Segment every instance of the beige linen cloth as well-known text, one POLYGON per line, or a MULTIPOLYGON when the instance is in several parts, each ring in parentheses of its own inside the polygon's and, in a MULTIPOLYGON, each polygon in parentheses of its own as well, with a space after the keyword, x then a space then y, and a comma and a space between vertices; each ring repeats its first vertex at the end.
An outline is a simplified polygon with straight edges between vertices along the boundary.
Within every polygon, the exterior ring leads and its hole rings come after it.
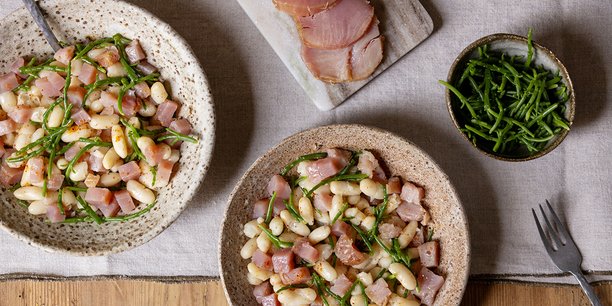
MULTIPOLYGON (((435 29, 433 35, 346 102, 331 112, 321 112, 311 102, 237 3, 226 0, 178 0, 141 0, 133 2, 149 10, 176 29, 193 47, 209 78, 216 106, 218 122, 216 150, 210 171, 195 198, 174 224, 150 242, 131 251, 104 257, 82 258, 44 252, 21 242, 4 232, 0 232, 0 274, 23 273, 68 276, 101 275, 160 276, 218 276, 217 251, 218 231, 228 195, 239 178, 255 159, 284 138, 305 129, 335 123, 360 123, 384 128, 410 139, 429 153, 448 174, 458 190, 468 216, 472 242, 471 273, 473 278, 496 278, 541 281, 574 282, 571 278, 560 275, 548 257, 537 234, 530 209, 548 198, 565 219, 584 257, 583 269, 588 270, 590 280, 612 279, 612 35, 612 0, 587 1, 571 0, 547 1, 516 0, 422 1, 434 21, 435 29), (500 32, 526 34, 528 27, 533 27, 535 40, 553 50, 567 66, 575 85, 577 101, 576 120, 568 137, 555 151, 544 157, 531 162, 513 163, 494 160, 479 153, 460 137, 451 122, 446 109, 443 89, 436 81, 445 78, 453 60, 466 45, 485 35, 500 32)), ((20 0, 1 0, 0 18, 22 5, 20 0)))

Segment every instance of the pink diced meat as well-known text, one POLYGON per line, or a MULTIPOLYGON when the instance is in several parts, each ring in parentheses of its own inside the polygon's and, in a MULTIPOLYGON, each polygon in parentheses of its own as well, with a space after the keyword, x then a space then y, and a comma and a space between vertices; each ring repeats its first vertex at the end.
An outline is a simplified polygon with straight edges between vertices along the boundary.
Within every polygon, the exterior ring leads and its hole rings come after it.
POLYGON ((141 173, 141 169, 136 161, 132 161, 130 162, 120 166, 118 169, 121 177, 123 181, 127 182, 131 180, 134 180, 140 177, 141 173))
POLYGON ((88 113, 88 112, 81 108, 77 109, 75 109, 75 112, 71 115, 71 119, 73 120, 76 125, 82 125, 91 121, 91 117, 88 113))
POLYGON ((149 86, 146 82, 140 82, 134 86, 134 88, 136 96, 142 99, 145 99, 149 97, 151 93, 151 90, 149 86))
POLYGON ((149 164, 149 165, 154 166, 159 165, 157 164, 163 160, 163 151, 161 150, 159 145, 153 145, 146 147, 142 152, 146 159, 149 164))
POLYGON ((170 100, 166 100, 166 101, 159 105, 156 113, 153 117, 153 121, 158 121, 161 125, 165 127, 169 127, 169 126, 172 121, 174 114, 178 108, 178 103, 170 100))
POLYGON ((101 157, 96 154, 91 154, 88 159, 87 162, 90 170, 100 173, 101 172, 108 172, 106 171, 108 170, 103 167, 103 157, 101 157))
POLYGON ((42 183, 44 179, 45 165, 44 160, 42 157, 38 156, 39 157, 34 157, 28 160, 26 166, 28 167, 29 177, 28 176, 29 181, 33 184, 37 184, 42 183))
POLYGON ((251 259, 254 264, 258 267, 265 270, 269 271, 273 271, 272 257, 268 254, 261 251, 261 250, 257 249, 253 254, 251 259))
POLYGON ((341 235, 336 244, 334 251, 338 259, 343 263, 350 266, 357 265, 361 263, 367 259, 367 256, 362 253, 356 248, 354 244, 354 240, 346 235, 341 235))
POLYGON ((85 88, 78 86, 74 86, 76 87, 70 87, 67 91, 68 101, 75 107, 81 107, 84 99, 84 97, 87 91, 85 88))
POLYGON ((45 78, 49 81, 51 86, 56 90, 60 91, 64 88, 65 84, 65 79, 56 72, 43 70, 39 74, 40 77, 45 78))
POLYGON ((146 75, 151 74, 159 70, 154 66, 147 61, 145 60, 143 60, 139 62, 136 68, 141 72, 146 75))
POLYGON ((313 204, 315 208, 323 212, 327 212, 330 210, 333 196, 329 194, 323 193, 319 194, 315 194, 313 204))
POLYGON ((58 97, 62 94, 60 90, 55 88, 51 83, 46 77, 41 78, 37 79, 34 82, 35 86, 39 88, 40 89, 43 96, 54 98, 52 97, 58 97))
POLYGON ((259 302, 263 305, 261 306, 281 306, 280 302, 278 300, 276 292, 261 298, 259 302))
POLYGON ((419 255, 422 265, 429 268, 433 267, 437 267, 439 263, 439 245, 438 241, 431 241, 418 246, 419 255))
POLYGON ((380 237, 384 239, 391 239, 396 238, 400 235, 402 228, 401 228, 390 223, 384 223, 380 225, 378 229, 380 234, 380 237))
POLYGON ((298 267, 286 273, 281 273, 280 276, 282 282, 287 285, 301 284, 306 283, 311 280, 311 275, 309 269, 306 267, 298 267))
MULTIPOLYGON (((5 160, 0 167, 0 184, 7 187, 11 186, 20 182, 23 174, 23 168, 12 168, 7 165, 5 160)), ((4 154, 7 156, 11 155, 8 151, 4 154)))
POLYGON ((120 207, 115 199, 113 198, 111 203, 108 205, 104 205, 96 206, 103 214, 106 217, 115 217, 118 213, 120 209, 120 207))
POLYGON ((420 205, 421 201, 424 197, 425 195, 423 187, 419 187, 414 184, 410 182, 407 182, 403 185, 402 190, 400 197, 401 199, 409 203, 418 204, 420 205))
POLYGON ((334 148, 332 149, 327 149, 326 152, 327 153, 329 158, 336 160, 343 169, 349 162, 351 157, 351 152, 345 150, 334 148))
POLYGON ((53 174, 47 184, 47 186, 48 190, 52 191, 56 191, 60 189, 62 187, 65 177, 64 175, 57 173, 59 174, 53 174))
POLYGON ((91 188, 88 188, 85 196, 85 200, 90 204, 95 206, 99 208, 104 206, 108 206, 113 200, 113 195, 111 191, 106 188, 102 188, 95 187, 91 188))
POLYGON ((287 182, 282 176, 277 174, 272 177, 269 182, 267 186, 267 191, 270 196, 276 191, 276 198, 284 200, 289 199, 291 192, 291 188, 287 182))
POLYGON ((93 84, 96 80, 97 75, 97 71, 95 67, 89 64, 85 63, 83 63, 82 67, 78 76, 79 80, 86 85, 93 84))
POLYGON ((263 199, 256 201, 253 206, 253 211, 251 217, 255 219, 262 217, 266 218, 265 217, 267 213, 268 204, 269 204, 267 199, 263 199))
POLYGON ((140 45, 139 41, 140 40, 134 39, 125 47, 125 51, 129 61, 132 64, 136 63, 146 58, 146 55, 142 49, 141 45, 140 45))
POLYGON ((421 229, 417 229, 415 235, 409 245, 413 247, 417 247, 421 245, 425 242, 424 231, 421 229))
POLYGON ((352 286, 352 282, 343 274, 339 276, 334 281, 332 286, 330 290, 341 297, 345 295, 351 287, 352 286))
POLYGON ((120 58, 118 49, 114 46, 111 46, 104 49, 106 50, 94 58, 98 63, 100 65, 105 68, 107 68, 113 65, 118 62, 120 58))
POLYGON ((273 289, 269 281, 266 281, 260 284, 261 285, 254 286, 253 291, 253 295, 255 296, 257 303, 261 303, 262 298, 271 294, 274 293, 273 289))
POLYGON ((177 132, 185 135, 189 135, 190 134, 192 130, 192 126, 188 120, 184 119, 176 119, 171 122, 169 128, 177 132))
POLYGON ((132 212, 135 208, 136 207, 131 196, 127 190, 119 190, 114 193, 114 197, 116 202, 117 202, 121 209, 123 213, 128 213, 132 212))
POLYGON ((380 165, 379 161, 376 158, 371 152, 365 150, 359 155, 359 160, 357 165, 357 169, 361 172, 368 175, 372 179, 378 182, 386 182, 386 176, 380 165))
POLYGON ((6 151, 5 147, 4 149, 4 144, 1 138, 0 141, 0 157, 1 159, 6 151))
POLYGON ((64 64, 64 65, 68 65, 73 57, 74 55, 75 47, 73 46, 69 46, 61 49, 57 51, 54 55, 54 59, 64 64))
POLYGON ((18 107, 11 111, 7 114, 9 118, 13 120, 14 122, 22 124, 28 122, 31 118, 33 111, 33 109, 25 107, 18 106, 18 107))
POLYGON ((386 186, 388 194, 400 194, 402 189, 401 180, 399 177, 391 177, 388 181, 386 186))
POLYGON ((104 91, 102 92, 101 93, 100 100, 101 104, 105 107, 112 107, 116 105, 117 104, 118 98, 115 94, 105 91, 104 91))
POLYGON ((65 220, 66 216, 62 214, 59 208, 56 204, 52 204, 48 206, 47 207, 47 216, 50 222, 55 223, 63 222, 65 220))
POLYGON ((27 75, 21 73, 21 72, 19 69, 25 65, 25 59, 22 57, 20 57, 16 59, 11 66, 11 71, 23 79, 27 78, 27 75))
POLYGON ((319 251, 311 245, 307 238, 298 238, 294 243, 292 250, 296 255, 310 263, 314 263, 318 261, 319 257, 319 251))
POLYGON ((288 248, 284 249, 281 249, 275 252, 272 256, 273 269, 275 273, 287 273, 295 268, 294 254, 292 250, 288 248))
MULTIPOLYGON (((130 117, 134 116, 137 112, 140 106, 138 100, 137 100, 134 92, 130 91, 129 93, 125 95, 122 99, 122 110, 125 116, 130 117)), ((117 99, 116 97, 113 106, 116 113, 119 113, 117 99)))
POLYGON ((85 145, 84 143, 80 142, 75 142, 65 153, 64 155, 65 159, 69 160, 69 161, 75 158, 78 153, 85 145))
POLYGON ((379 305, 385 305, 388 301, 392 293, 388 286, 387 282, 383 278, 379 278, 379 279, 365 289, 365 293, 370 300, 379 305))
POLYGON ((435 296, 444 283, 444 277, 437 275, 426 267, 423 267, 420 271, 417 280, 420 290, 420 291, 417 295, 421 298, 421 303, 428 306, 433 304, 435 300, 435 296))
MULTIPOLYGON (((332 226, 332 230, 331 228, 332 234, 333 234, 338 237, 345 235, 349 237, 350 238, 354 238, 356 235, 356 231, 347 223, 343 221, 337 220, 332 226)), ((335 216, 330 216, 331 219, 335 216)))
POLYGON ((7 73, 9 74, 0 75, 0 93, 4 93, 5 92, 10 91, 19 86, 19 83, 17 78, 15 74, 11 73, 7 73))
POLYGON ((174 164, 173 162, 166 160, 162 160, 158 165, 157 170, 156 185, 159 186, 165 186, 169 183, 173 170, 175 162, 174 164))
POLYGON ((322 159, 317 160, 309 164, 306 168, 307 173, 309 178, 312 183, 318 183, 324 179, 332 176, 339 172, 344 166, 338 158, 327 157, 322 159))
POLYGON ((5 120, 0 121, 0 136, 2 136, 13 132, 16 131, 17 127, 17 126, 13 120, 9 119, 5 120))
POLYGON ((404 201, 402 201, 400 205, 397 207, 396 211, 402 220, 406 222, 413 221, 419 221, 423 220, 426 211, 424 209, 420 204, 415 204, 404 201))

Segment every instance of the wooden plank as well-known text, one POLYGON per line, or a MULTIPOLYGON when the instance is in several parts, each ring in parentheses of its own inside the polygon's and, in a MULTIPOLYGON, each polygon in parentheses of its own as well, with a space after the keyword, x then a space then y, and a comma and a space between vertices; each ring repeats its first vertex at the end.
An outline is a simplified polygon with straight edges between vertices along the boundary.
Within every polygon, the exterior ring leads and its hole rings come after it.
POLYGON ((238 0, 239 3, 256 26, 307 94, 320 109, 327 110, 336 107, 411 50, 430 35, 433 30, 433 24, 431 18, 418 0, 383 0, 371 1, 375 8, 375 13, 381 22, 379 27, 385 38, 384 43, 384 58, 382 63, 370 78, 362 81, 337 84, 330 84, 315 79, 302 60, 300 54, 301 43, 294 20, 288 15, 277 10, 274 6, 272 0, 238 0))
MULTIPOLYGON (((164 283, 153 281, 131 280, 70 281, 42 281, 20 280, 0 282, 0 291, 2 295, 0 306, 43 305, 103 305, 143 305, 152 306, 159 305, 169 306, 178 305, 182 306, 201 305, 222 306, 227 305, 222 288, 219 281, 208 281, 181 283, 164 283)), ((471 282, 468 286, 462 305, 481 305, 512 306, 519 305, 523 306, 560 305, 586 306, 590 305, 578 286, 533 284, 498 282, 494 283, 484 282, 471 282)), ((601 298, 604 305, 612 305, 612 283, 595 285, 595 290, 601 298)))

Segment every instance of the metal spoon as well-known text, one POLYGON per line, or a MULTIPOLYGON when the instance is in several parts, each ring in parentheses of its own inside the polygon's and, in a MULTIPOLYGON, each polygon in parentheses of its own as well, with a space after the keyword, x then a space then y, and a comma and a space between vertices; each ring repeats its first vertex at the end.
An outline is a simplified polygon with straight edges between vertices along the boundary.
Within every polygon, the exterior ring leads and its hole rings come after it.
POLYGON ((42 31, 47 41, 54 51, 58 51, 61 47, 57 39, 49 26, 46 21, 40 9, 34 0, 22 0, 23 2, 35 21, 42 31))

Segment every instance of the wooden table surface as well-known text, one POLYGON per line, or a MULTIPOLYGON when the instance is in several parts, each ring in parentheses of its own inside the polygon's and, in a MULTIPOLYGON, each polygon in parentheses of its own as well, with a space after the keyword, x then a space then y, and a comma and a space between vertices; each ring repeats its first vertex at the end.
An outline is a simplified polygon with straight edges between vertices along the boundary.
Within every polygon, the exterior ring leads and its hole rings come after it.
MULTIPOLYGON (((185 283, 175 283, 141 280, 109 279, 110 280, 70 281, 52 281, 22 280, 0 281, 0 306, 41 305, 39 306, 70 305, 80 306, 95 305, 135 305, 162 305, 167 306, 178 305, 182 306, 197 305, 225 306, 227 303, 220 282, 216 280, 206 281, 196 281, 185 283)), ((561 305, 565 306, 582 305, 586 306, 590 304, 578 286, 560 285, 548 285, 520 283, 470 281, 462 305, 517 305, 524 306, 561 305)), ((595 289, 602 300, 603 305, 612 305, 612 283, 601 283, 595 285, 595 289)))

